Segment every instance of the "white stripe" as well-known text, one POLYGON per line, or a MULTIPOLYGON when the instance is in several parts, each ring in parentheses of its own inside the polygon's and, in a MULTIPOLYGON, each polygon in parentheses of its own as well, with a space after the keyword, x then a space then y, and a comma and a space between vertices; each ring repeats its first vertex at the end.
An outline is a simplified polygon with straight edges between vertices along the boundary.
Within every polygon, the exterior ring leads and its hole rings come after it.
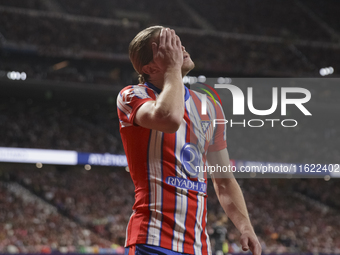
POLYGON ((125 122, 121 120, 120 119, 121 126, 122 128, 126 127, 133 126, 132 124, 125 122))
POLYGON ((183 189, 176 188, 176 192, 180 194, 177 196, 176 207, 175 221, 176 223, 175 228, 175 232, 173 246, 173 250, 177 251, 178 252, 183 252, 184 235, 185 227, 186 214, 187 210, 187 205, 188 201, 187 196, 188 191, 187 191, 183 189))
MULTIPOLYGON (((185 229, 185 224, 187 209, 188 198, 187 197, 187 191, 176 187, 176 205, 175 218, 174 216, 175 221, 175 225, 173 241, 173 245, 172 250, 179 252, 183 252, 184 233, 185 229)), ((175 154, 177 161, 176 171, 176 175, 181 178, 187 178, 185 174, 181 169, 182 165, 180 159, 180 153, 185 143, 186 138, 185 136, 187 124, 183 118, 181 125, 179 129, 176 133, 176 145, 175 154)))
MULTIPOLYGON (((206 240, 207 245, 208 249, 208 255, 211 255, 212 253, 212 252, 209 236, 207 230, 207 228, 205 228, 206 240)), ((206 210, 205 225, 207 222, 207 216, 208 212, 207 211, 207 207, 206 210)))
POLYGON ((201 109, 201 113, 202 115, 206 115, 207 113, 207 104, 206 106, 207 102, 207 95, 205 94, 204 93, 201 97, 201 105, 202 103, 201 109))
POLYGON ((132 110, 131 108, 127 108, 125 103, 123 101, 121 97, 119 95, 117 102, 117 104, 120 110, 121 110, 126 114, 129 119, 130 115, 130 114, 132 110))
POLYGON ((149 224, 149 234, 147 238, 147 244, 159 246, 161 226, 162 208, 162 171, 161 167, 162 137, 162 132, 156 130, 152 130, 151 133, 149 152, 149 173, 150 195, 150 202, 151 218, 149 224))
POLYGON ((150 97, 147 93, 144 86, 134 85, 135 86, 131 86, 133 87, 133 91, 134 95, 138 96, 138 97, 143 99, 146 98, 150 98, 150 97))
POLYGON ((128 224, 126 229, 126 233, 125 246, 124 244, 125 248, 127 246, 128 234, 129 223, 130 223, 132 217, 135 213, 135 211, 133 211, 129 219, 128 224))
POLYGON ((211 122, 209 127, 206 133, 206 138, 209 142, 210 141, 213 139, 213 129, 214 131, 212 120, 216 119, 216 112, 215 108, 213 104, 209 99, 207 103, 208 107, 208 112, 209 118, 211 122))
POLYGON ((204 208, 204 198, 200 193, 197 194, 198 202, 198 207, 196 216, 195 233, 195 242, 194 246, 195 254, 202 254, 202 250, 201 234, 203 229, 202 227, 202 223, 204 208))

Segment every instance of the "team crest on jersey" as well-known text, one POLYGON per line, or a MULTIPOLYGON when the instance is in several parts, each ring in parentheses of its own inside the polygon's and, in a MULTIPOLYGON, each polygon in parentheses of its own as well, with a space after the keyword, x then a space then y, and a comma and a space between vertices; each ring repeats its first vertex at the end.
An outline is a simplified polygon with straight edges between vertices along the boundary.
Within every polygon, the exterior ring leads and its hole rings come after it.
POLYGON ((206 131, 207 133, 209 127, 211 123, 211 121, 207 120, 208 121, 202 120, 201 121, 201 128, 204 134, 206 134, 206 131))
POLYGON ((210 142, 211 138, 212 138, 213 130, 211 123, 211 121, 209 120, 201 120, 201 130, 203 133, 205 137, 206 141, 210 142))

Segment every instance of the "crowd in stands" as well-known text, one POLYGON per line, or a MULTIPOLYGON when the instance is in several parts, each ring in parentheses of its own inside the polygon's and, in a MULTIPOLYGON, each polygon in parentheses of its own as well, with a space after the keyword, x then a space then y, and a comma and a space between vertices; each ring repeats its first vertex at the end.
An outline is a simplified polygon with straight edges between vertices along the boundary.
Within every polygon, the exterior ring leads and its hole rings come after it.
POLYGON ((132 34, 137 34, 138 29, 134 28, 128 28, 117 26, 104 25, 91 22, 74 22, 59 18, 51 17, 37 17, 23 14, 19 14, 5 11, 1 11, 0 26, 1 24, 1 32, 7 40, 40 46, 42 52, 47 51, 53 54, 64 48, 73 51, 75 54, 81 50, 99 51, 117 53, 126 53, 128 45, 128 41, 132 39, 132 34))
POLYGON ((332 41, 331 36, 319 26, 319 24, 312 19, 296 5, 296 0, 281 1, 259 0, 248 2, 244 2, 226 1, 222 0, 216 1, 212 4, 206 1, 201 1, 197 2, 193 0, 187 0, 188 4, 209 21, 217 30, 229 32, 251 34, 271 36, 281 37, 289 39, 303 39, 319 41, 332 41))
MULTIPOLYGON (((291 252, 332 253, 339 253, 340 243, 339 235, 340 227, 339 223, 340 217, 338 211, 329 211, 326 209, 318 207, 297 197, 291 192, 293 182, 296 186, 300 183, 300 179, 293 180, 277 179, 239 179, 238 181, 243 191, 251 220, 254 226, 255 231, 259 236, 260 242, 264 253, 287 253, 291 252)), ((233 252, 241 252, 239 244, 239 234, 235 227, 229 222, 227 237, 229 243, 229 247, 233 247, 233 252)), ((210 195, 208 201, 208 208, 213 208, 210 213, 212 219, 216 219, 216 215, 223 213, 216 196, 210 195)), ((332 193, 327 182, 320 180, 320 190, 331 195, 332 193)), ((339 184, 339 180, 334 182, 339 184)))
MULTIPOLYGON (((265 75, 287 76, 295 74, 297 76, 315 71, 291 51, 286 45, 251 41, 242 41, 217 37, 180 34, 182 43, 190 54, 195 62, 197 70, 206 71, 211 71, 230 74, 265 75)), ((2 28, 4 37, 8 40, 28 43, 39 46, 43 52, 47 52, 53 55, 65 49, 71 50, 75 54, 81 50, 106 52, 127 54, 128 44, 140 29, 111 26, 104 26, 99 24, 72 22, 60 19, 43 17, 33 17, 9 13, 2 13, 0 20, 0 24, 2 28), (21 23, 20 26, 15 25, 21 23)))
MULTIPOLYGON (((231 75, 295 77, 318 76, 320 68, 331 66, 336 70, 340 69, 339 62, 339 48, 328 48, 294 45, 294 39, 304 39, 314 41, 335 42, 325 30, 296 5, 294 1, 277 1, 274 6, 269 0, 265 3, 254 1, 248 3, 229 1, 220 1, 213 5, 207 2, 194 3, 188 0, 187 3, 202 16, 215 26, 217 31, 224 31, 245 34, 277 36, 284 40, 280 42, 259 41, 246 39, 224 38, 218 35, 186 33, 183 29, 178 33, 186 49, 191 55, 196 64, 196 70, 200 72, 208 72, 223 73, 231 75)), ((146 22, 138 21, 139 26, 130 26, 106 24, 85 20, 72 20, 66 19, 61 16, 37 15, 30 15, 23 13, 19 13, 4 9, 0 9, 0 33, 7 41, 38 47, 38 55, 55 56, 77 58, 84 52, 102 52, 107 55, 112 54, 124 55, 127 62, 127 46, 140 29, 150 25, 157 24, 179 27, 184 27, 196 28, 191 15, 187 14, 181 6, 174 2, 167 2, 165 7, 159 1, 151 0, 141 2, 127 1, 103 1, 87 0, 80 3, 76 1, 57 0, 58 4, 64 8, 66 13, 80 15, 110 18, 121 20, 116 14, 121 12, 132 20, 139 15, 126 14, 127 10, 146 14, 146 22), (165 8, 166 12, 158 11, 165 8)), ((66 68, 65 73, 49 72, 43 79, 67 80, 94 83, 109 83, 110 71, 104 71, 106 79, 91 79, 76 66, 66 68)), ((41 75, 38 62, 36 67, 30 67, 37 70, 30 77, 38 79, 41 75)), ((40 1, 28 1, 23 7, 34 8, 40 1)), ((19 2, 4 1, 1 6, 20 6, 19 2)), ((17 66, 21 68, 21 61, 17 61, 17 66)), ((111 65, 103 61, 103 65, 111 65)), ((2 67, 4 62, 0 61, 2 67)))
POLYGON ((104 104, 88 105, 85 103, 77 105, 69 105, 66 101, 61 101, 54 103, 47 100, 42 102, 30 99, 23 100, 12 98, 6 98, 0 102, 0 121, 2 129, 0 136, 0 146, 9 147, 39 148, 50 149, 76 150, 86 152, 109 153, 119 154, 123 152, 118 129, 118 121, 116 117, 116 108, 114 105, 104 104))
POLYGON ((70 59, 66 60, 62 58, 32 57, 33 56, 28 57, 0 54, 1 61, 0 62, 0 79, 7 78, 7 73, 9 72, 16 71, 25 72, 28 80, 63 82, 79 83, 93 85, 91 84, 114 86, 121 86, 122 83, 127 84, 132 84, 132 80, 137 81, 137 75, 130 64, 114 63, 109 64, 106 62, 87 59, 78 60, 70 59), (60 69, 58 65, 64 65, 60 69))
POLYGON ((337 63, 340 63, 340 53, 339 49, 319 48, 312 48, 304 46, 298 46, 295 48, 299 51, 298 55, 299 54, 301 53, 305 61, 309 61, 307 62, 309 66, 311 65, 319 68, 332 66, 334 69, 338 70, 340 67, 337 63))
POLYGON ((84 247, 96 246, 109 248, 112 243, 107 240, 101 238, 96 234, 72 221, 54 210, 41 204, 37 199, 26 199, 19 194, 16 194, 7 187, 11 184, 6 182, 0 182, 0 201, 1 205, 0 222, 0 253, 47 253, 56 252, 72 252, 84 250, 84 247))
POLYGON ((38 0, 29 0, 25 1, 15 0, 4 0, 2 1, 1 2, 1 6, 5 6, 12 7, 30 9, 39 10, 43 10, 44 8, 42 4, 42 1, 38 0))
MULTIPOLYGON (((301 8, 297 1, 262 1, 258 0, 250 2, 235 2, 230 0, 224 1, 222 0, 216 1, 212 4, 204 1, 187 0, 183 2, 192 10, 198 13, 202 19, 207 21, 212 27, 218 31, 281 37, 289 39, 302 39, 318 41, 331 41, 334 39, 302 8, 301 8)), ((111 1, 100 1, 90 0, 78 1, 54 0, 63 12, 71 14, 112 19, 122 19, 125 15, 128 19, 139 21, 143 27, 158 23, 169 26, 185 27, 190 28, 199 28, 188 11, 182 5, 175 1, 165 3, 161 3, 156 0, 148 0, 141 2, 137 2, 132 0, 124 1, 113 0, 111 1)), ((331 27, 338 28, 336 20, 337 16, 336 10, 339 3, 334 0, 326 3, 318 1, 301 1, 317 16, 327 22, 331 27)), ((39 0, 28 0, 24 2, 16 0, 13 1, 3 0, 0 5, 32 9, 45 9, 39 0)))
MULTIPOLYGON (((339 181, 335 179, 333 179, 329 180, 327 185, 330 192, 325 192, 322 185, 323 184, 323 180, 317 179, 311 179, 307 180, 301 180, 303 181, 293 180, 295 181, 295 185, 293 186, 294 190, 295 190, 311 198, 321 202, 324 204, 326 204, 331 207, 338 210, 340 209, 340 202, 338 198, 339 198, 340 194, 340 188, 339 181)), ((338 168, 334 168, 335 171, 340 171, 338 168)))
MULTIPOLYGON (((338 209, 339 182, 335 180, 327 182, 320 180, 254 180, 240 179, 255 229, 259 236, 265 252, 336 252, 339 247, 339 217, 331 211, 325 212, 292 196, 291 192, 296 191, 338 209)), ((31 99, 15 97, 9 99, 3 98, 0 104, 0 120, 2 128, 0 146, 57 149, 68 149, 87 152, 98 152, 123 153, 118 131, 118 122, 116 118, 115 107, 102 104, 88 106, 87 104, 31 99)), ((130 215, 133 202, 133 186, 128 173, 123 170, 112 171, 99 169, 88 171, 82 169, 62 168, 29 171, 19 168, 12 172, 15 182, 20 183, 51 204, 82 228, 88 228, 110 242, 123 245, 126 224, 130 215)), ((270 128, 271 127, 238 129, 228 128, 227 138, 230 155, 232 159, 277 162, 309 163, 334 163, 339 162, 337 121, 321 118, 317 112, 315 117, 321 120, 319 124, 311 119, 302 120, 299 128, 289 129, 280 127, 270 128)), ((19 232, 10 238, 6 227, 1 249, 7 249, 10 244, 22 251, 42 249, 44 242, 50 243, 44 239, 20 243, 21 238, 19 232)), ((218 221, 222 211, 209 184, 210 233, 212 232, 213 224, 218 221)), ((229 223, 227 238, 230 250, 234 252, 240 251, 238 231, 229 223)), ((78 250, 77 240, 66 238, 72 241, 70 250, 78 250)), ((62 240, 56 240, 53 250, 65 245, 62 240)), ((22 201, 8 198, 14 206, 22 201)), ((11 218, 5 218, 2 222, 11 222, 11 218)), ((8 212, 12 210, 9 204, 8 212)), ((10 217, 8 213, 2 216, 10 217)))
POLYGON ((248 41, 221 38, 210 36, 197 36, 180 34, 182 43, 190 54, 198 70, 212 71, 229 74, 245 74, 249 76, 260 76, 298 77, 307 74, 311 74, 316 69, 306 63, 299 57, 285 44, 276 44, 264 42, 248 41))
MULTIPOLYGON (((339 215, 330 210, 323 210, 318 207, 296 198, 292 192, 298 192, 330 206, 338 210, 339 181, 335 180, 327 182, 323 180, 257 180, 240 179, 254 227, 260 238, 265 253, 275 252, 279 253, 288 252, 339 252, 339 215)), ((133 186, 128 173, 123 170, 94 169, 90 171, 78 168, 54 168, 29 170, 18 168, 11 174, 15 181, 26 187, 55 207, 74 222, 69 224, 89 229, 106 240, 123 245, 125 230, 133 202, 133 186)), ((69 149, 90 152, 100 152, 123 153, 118 131, 117 120, 114 111, 101 104, 89 107, 88 105, 63 102, 59 103, 29 99, 12 98, 2 100, 0 106, 0 121, 4 132, 1 133, 0 146, 57 149, 69 149)), ((238 129, 228 128, 228 148, 232 159, 277 162, 309 163, 339 163, 338 135, 336 121, 321 118, 319 124, 311 119, 306 119, 300 123, 300 128, 289 129, 280 127, 272 128, 266 127, 258 129, 238 129)), ((4 228, 5 233, 1 249, 7 249, 13 245, 21 251, 42 249, 44 242, 50 243, 43 238, 33 241, 29 240, 21 243, 20 231, 15 232, 15 237, 8 237, 7 224, 4 228)), ((222 211, 210 185, 209 194, 209 232, 213 232, 213 224, 218 221, 222 211)), ((236 229, 229 222, 227 238, 230 251, 240 252, 239 235, 236 229)), ((64 237, 70 241, 70 251, 80 249, 77 240, 64 237)), ((56 240, 51 249, 57 249, 65 245, 62 240, 56 240)), ((12 222, 11 214, 5 213, 3 222, 12 222)), ((14 207, 22 201, 9 198, 14 207)), ((9 205, 7 212, 13 211, 9 205)))
POLYGON ((77 169, 68 169, 63 171, 59 169, 30 171, 15 171, 15 177, 25 185, 34 189, 34 193, 41 195, 46 200, 54 205, 62 212, 79 224, 90 228, 100 235, 110 241, 124 245, 126 225, 130 217, 132 205, 134 201, 134 187, 131 179, 129 175, 126 171, 113 171, 105 169, 96 169, 93 171, 87 171, 80 167, 77 169))
POLYGON ((334 0, 330 0, 326 2, 322 1, 318 1, 302 0, 301 2, 315 13, 317 17, 323 20, 324 21, 334 29, 339 32, 340 26, 340 25, 338 21, 337 12, 338 14, 337 10, 340 8, 340 4, 338 1, 334 0))
MULTIPOLYGON (((11 178, 42 198, 55 207, 68 218, 75 229, 88 228, 105 240, 123 245, 125 237, 125 228, 131 213, 134 199, 133 191, 134 187, 128 173, 122 169, 115 169, 93 168, 90 172, 77 167, 62 169, 50 167, 44 167, 40 170, 25 166, 21 167, 16 166, 14 171, 10 171, 11 178)), ((313 181, 309 180, 265 179, 238 179, 248 207, 250 217, 263 249, 263 253, 292 253, 296 252, 323 253, 340 253, 340 214, 336 211, 317 206, 312 202, 300 198, 294 194, 294 186, 301 184, 314 185, 313 181)), ((212 236, 214 224, 223 216, 223 211, 213 190, 212 183, 208 184, 208 231, 212 236)), ((226 241, 229 247, 228 252, 241 253, 240 238, 240 233, 229 220, 227 227, 226 241)), ((325 194, 334 195, 331 188, 340 182, 335 180, 333 185, 323 180, 318 180, 318 189, 325 194)), ((22 209, 21 214, 35 213, 19 207, 20 199, 14 200, 9 193, 1 192, 4 200, 11 201, 11 205, 22 209)), ((12 239, 21 240, 20 231, 14 233, 11 241, 3 242, 2 250, 7 244, 18 245, 12 239)), ((14 222, 8 214, 3 214, 4 222, 14 222)), ((54 245, 58 247, 65 245, 59 238, 54 245)), ((32 238, 31 242, 32 246, 42 244, 32 238)), ((73 240, 68 238, 68 244, 73 245, 78 249, 73 240)), ((47 228, 48 224, 44 222, 40 224, 40 228, 47 228)), ((64 237, 72 234, 65 232, 64 237)), ((38 234, 44 234, 44 229, 38 234)), ((21 231, 26 231, 26 226, 21 231)), ((32 229, 32 233, 38 230, 32 229)))
POLYGON ((123 1, 116 0, 110 1, 103 1, 99 2, 94 0, 87 0, 79 2, 77 1, 57 0, 66 12, 78 15, 84 15, 116 19, 121 19, 125 15, 130 20, 139 21, 143 27, 159 23, 169 26, 187 27, 194 28, 199 28, 188 15, 186 11, 179 7, 178 3, 175 1, 164 3, 156 0, 136 1, 131 0, 123 1))

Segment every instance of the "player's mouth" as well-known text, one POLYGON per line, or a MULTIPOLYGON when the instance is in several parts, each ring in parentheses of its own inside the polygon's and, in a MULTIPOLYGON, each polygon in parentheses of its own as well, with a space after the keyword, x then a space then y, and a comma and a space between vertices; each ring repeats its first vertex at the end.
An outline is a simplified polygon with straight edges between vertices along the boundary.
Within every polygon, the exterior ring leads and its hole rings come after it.
POLYGON ((183 58, 184 60, 189 58, 189 55, 184 55, 183 58))

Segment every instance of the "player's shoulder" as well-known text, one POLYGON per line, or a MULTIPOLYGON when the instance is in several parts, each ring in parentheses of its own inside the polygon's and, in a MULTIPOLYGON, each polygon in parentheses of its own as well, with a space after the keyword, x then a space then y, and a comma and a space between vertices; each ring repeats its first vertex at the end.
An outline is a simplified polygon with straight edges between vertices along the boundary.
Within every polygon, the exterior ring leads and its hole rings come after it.
POLYGON ((144 84, 138 84, 134 85, 130 85, 126 86, 120 90, 119 94, 122 94, 127 91, 131 91, 131 92, 135 90, 138 90, 147 88, 148 87, 144 84))
POLYGON ((156 99, 156 95, 155 91, 150 88, 145 84, 139 84, 135 85, 129 85, 123 88, 118 94, 117 99, 117 103, 128 104, 133 103, 131 102, 136 102, 139 100, 151 99, 155 100, 156 99))

